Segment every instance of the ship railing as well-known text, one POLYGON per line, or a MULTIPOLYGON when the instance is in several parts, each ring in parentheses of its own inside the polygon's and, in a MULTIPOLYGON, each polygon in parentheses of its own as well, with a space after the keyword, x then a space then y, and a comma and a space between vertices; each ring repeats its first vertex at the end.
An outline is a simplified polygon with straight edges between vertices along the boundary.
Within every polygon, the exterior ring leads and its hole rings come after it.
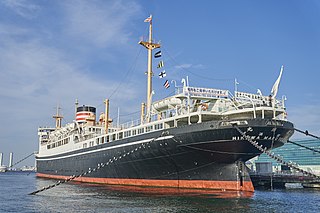
POLYGON ((254 103, 254 104, 256 107, 261 106, 273 106, 274 108, 278 108, 280 109, 284 107, 284 103, 285 99, 283 96, 282 100, 276 99, 274 99, 270 96, 264 96, 260 94, 256 94, 241 92, 236 91, 234 97, 232 98, 236 104, 237 103, 241 104, 254 103))
MULTIPOLYGON (((278 111, 285 111, 284 102, 284 97, 282 100, 274 99, 271 104, 269 100, 269 96, 262 96, 250 93, 236 92, 235 96, 234 96, 226 90, 224 94, 229 96, 227 98, 223 98, 225 101, 220 105, 222 106, 215 106, 221 110, 217 111, 211 111, 207 109, 203 109, 199 106, 195 108, 194 106, 188 108, 188 106, 183 104, 179 104, 174 107, 169 108, 165 110, 158 111, 154 111, 150 116, 152 122, 168 119, 179 116, 189 116, 195 113, 204 113, 222 114, 229 111, 238 110, 252 110, 253 116, 256 117, 256 112, 257 108, 262 107, 269 107, 269 109, 273 108, 273 110, 278 111), (230 102, 226 105, 225 104, 226 102, 230 102)), ((142 119, 136 119, 134 120, 128 121, 119 125, 115 125, 118 129, 118 131, 130 128, 132 128, 145 123, 140 121, 142 119)), ((182 88, 175 88, 181 92, 182 91, 186 91, 189 87, 182 88)), ((196 88, 201 92, 211 92, 204 90, 199 89, 207 89, 205 88, 196 88)), ((201 95, 202 98, 205 95, 201 95)), ((208 97, 214 97, 209 95, 208 97)), ((223 93, 219 93, 220 95, 223 93)), ((211 91, 212 92, 216 90, 211 91)))
POLYGON ((273 104, 260 103, 254 102, 255 101, 248 99, 250 100, 242 101, 233 101, 233 104, 229 106, 225 107, 221 107, 223 108, 222 113, 225 112, 229 111, 236 110, 250 109, 255 110, 260 107, 266 107, 271 108, 274 110, 284 111, 285 109, 284 104, 283 106, 282 102, 277 100, 276 104, 273 107, 273 104))
POLYGON ((267 111, 273 111, 273 118, 281 119, 286 120, 286 109, 284 103, 286 99, 283 95, 282 100, 276 99, 271 98, 273 97, 267 96, 263 96, 255 94, 239 92, 236 92, 235 97, 231 96, 229 97, 232 103, 232 104, 224 107, 221 113, 225 113, 231 111, 235 111, 241 110, 238 112, 249 111, 247 110, 252 111, 254 119, 255 118, 257 117, 257 111, 263 111, 259 114, 263 113, 262 117, 264 117, 264 112, 267 111))
MULTIPOLYGON (((150 116, 150 122, 152 122, 161 121, 169 118, 173 118, 179 116, 187 116, 191 114, 189 113, 187 109, 183 109, 173 108, 174 109, 169 109, 156 113, 152 113, 150 116)), ((138 119, 130 121, 124 123, 120 125, 118 125, 119 129, 117 130, 119 131, 131 128, 144 124, 146 124, 145 122, 141 122, 141 119, 138 119)))
POLYGON ((129 121, 119 125, 120 126, 116 126, 122 130, 123 129, 125 129, 137 126, 141 124, 141 119, 137 119, 135 120, 129 121))
MULTIPOLYGON (((220 109, 219 111, 211 111, 207 109, 203 109, 200 105, 197 108, 191 107, 188 109, 188 107, 183 105, 178 105, 175 107, 164 110, 157 112, 151 114, 150 121, 153 122, 173 118, 173 119, 178 116, 190 116, 193 114, 209 113, 216 114, 222 114, 229 111, 251 109, 255 118, 256 116, 256 111, 258 107, 265 107, 263 106, 273 107, 265 103, 255 101, 251 99, 247 98, 248 99, 243 99, 235 101, 230 100, 229 104, 226 107, 225 104, 221 104, 221 108, 220 106, 216 107, 220 109)), ((128 121, 119 125, 114 125, 118 128, 118 131, 130 128, 132 128, 145 123, 140 121, 142 119, 135 119, 137 120, 128 121)), ((283 101, 279 100, 275 100, 275 110, 284 111, 283 101)))
POLYGON ((176 95, 180 95, 192 97, 209 98, 227 98, 229 95, 229 90, 225 90, 212 88, 208 88, 194 87, 184 86, 186 87, 176 87, 175 93, 176 95))
MULTIPOLYGON (((152 113, 150 116, 150 121, 152 122, 161 120, 169 118, 180 115, 187 115, 188 113, 187 109, 181 109, 173 108, 171 109, 163 110, 163 111, 155 113, 152 113)), ((137 120, 128 121, 119 125, 116 125, 119 129, 120 130, 126 129, 138 126, 144 123, 145 122, 141 122, 141 119, 135 119, 137 120)))

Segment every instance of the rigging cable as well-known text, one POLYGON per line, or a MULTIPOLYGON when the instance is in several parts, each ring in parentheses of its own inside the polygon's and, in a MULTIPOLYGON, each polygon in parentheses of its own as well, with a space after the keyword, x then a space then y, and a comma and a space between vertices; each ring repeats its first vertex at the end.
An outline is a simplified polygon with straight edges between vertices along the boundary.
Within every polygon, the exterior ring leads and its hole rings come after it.
POLYGON ((309 133, 308 130, 304 131, 294 128, 294 130, 301 133, 307 135, 305 136, 309 136, 320 140, 320 137, 309 133))
MULTIPOLYGON (((123 79, 124 80, 120 82, 119 84, 113 91, 108 98, 109 99, 117 92, 120 87, 124 82, 124 81, 128 76, 130 72, 131 73, 135 68, 138 60, 137 60, 140 55, 142 51, 142 48, 139 47, 138 49, 138 53, 137 53, 135 58, 134 61, 134 62, 131 68, 129 68, 129 69, 126 73, 123 79)), ((148 30, 148 27, 146 27, 146 30, 148 30)))
POLYGON ((245 139, 260 151, 263 153, 264 153, 279 163, 283 165, 285 165, 293 169, 309 176, 318 179, 320 179, 320 176, 305 170, 300 168, 292 163, 293 162, 287 162, 283 160, 281 156, 276 156, 273 152, 267 151, 267 147, 264 147, 257 142, 257 140, 252 140, 250 136, 248 136, 239 128, 237 124, 232 124, 232 125, 245 139))
MULTIPOLYGON (((137 60, 140 55, 142 50, 141 49, 140 47, 139 49, 134 60, 134 61, 133 65, 129 68, 124 77, 119 83, 117 87, 115 87, 115 88, 110 94, 108 98, 109 99, 117 92, 118 92, 119 89, 121 85, 122 85, 129 75, 135 68, 137 64, 137 60)), ((101 103, 97 105, 97 108, 103 105, 103 103, 101 103)))
POLYGON ((131 68, 127 71, 123 79, 113 91, 108 98, 110 99, 119 89, 122 84, 123 84, 125 79, 128 77, 129 73, 131 73, 134 69, 136 67, 137 61, 138 58, 141 53, 141 52, 142 51, 140 47, 138 53, 136 56, 134 60, 134 63, 131 68))
POLYGON ((288 142, 301 147, 312 151, 318 153, 320 153, 320 151, 312 148, 310 148, 306 146, 299 144, 295 142, 291 141, 288 140, 288 142))
MULTIPOLYGON (((312 137, 320 140, 320 137, 309 133, 308 130, 303 131, 298 129, 294 128, 294 130, 301 133, 307 135, 305 136, 310 136, 312 137)), ((295 142, 291 141, 288 140, 288 142, 293 144, 304 148, 312 151, 318 153, 320 153, 320 151, 306 146, 299 144, 295 142)))
POLYGON ((16 165, 20 163, 25 160, 31 156, 35 154, 35 152, 32 152, 32 153, 18 161, 12 165, 7 168, 11 168, 16 165))
POLYGON ((239 82, 240 83, 244 84, 246 86, 250 89, 256 90, 256 88, 255 88, 249 84, 244 81, 240 79, 237 79, 239 82))
MULTIPOLYGON (((233 79, 219 79, 209 78, 208 76, 204 76, 197 74, 194 73, 187 69, 188 68, 181 67, 181 69, 191 74, 200 78, 207 79, 207 80, 220 81, 233 81, 233 79)), ((164 50, 168 56, 174 63, 178 65, 179 63, 171 56, 167 50, 163 47, 164 50)))

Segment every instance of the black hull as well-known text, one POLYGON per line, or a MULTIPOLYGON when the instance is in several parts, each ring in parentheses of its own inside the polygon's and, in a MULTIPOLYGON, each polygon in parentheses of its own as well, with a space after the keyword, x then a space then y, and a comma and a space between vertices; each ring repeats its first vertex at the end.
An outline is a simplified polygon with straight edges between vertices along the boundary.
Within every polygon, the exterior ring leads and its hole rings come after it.
MULTIPOLYGON (((71 152, 48 157, 37 157, 37 171, 39 177, 60 178, 80 174, 96 167, 100 164, 112 161, 109 165, 76 180, 80 181, 113 184, 161 186, 188 188, 202 188, 234 190, 253 191, 253 187, 244 162, 262 153, 254 147, 247 141, 241 137, 240 133, 228 123, 211 121, 152 132, 142 135, 71 152)), ((247 120, 248 124, 239 126, 241 130, 245 131, 262 145, 268 148, 275 148, 283 145, 293 133, 293 126, 290 122, 256 119, 254 120, 247 120)))

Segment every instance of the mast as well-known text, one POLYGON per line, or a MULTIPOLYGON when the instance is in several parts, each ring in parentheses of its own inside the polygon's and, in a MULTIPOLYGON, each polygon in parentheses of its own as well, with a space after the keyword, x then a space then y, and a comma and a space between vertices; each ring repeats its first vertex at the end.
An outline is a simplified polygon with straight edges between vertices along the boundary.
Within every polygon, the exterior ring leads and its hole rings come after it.
POLYGON ((105 134, 108 134, 109 120, 109 99, 105 99, 105 119, 104 117, 105 123, 104 123, 105 125, 105 134))
POLYGON ((147 103, 146 105, 147 109, 146 122, 150 122, 151 115, 150 117, 151 109, 151 105, 152 87, 152 74, 153 76, 152 67, 152 50, 158 48, 160 48, 160 44, 152 43, 152 15, 151 15, 143 22, 149 22, 149 40, 147 41, 141 41, 138 43, 145 47, 148 51, 148 62, 147 81, 147 103))
POLYGON ((59 112, 61 108, 60 108, 58 104, 57 109, 56 115, 53 116, 53 117, 56 121, 56 129, 57 129, 61 128, 62 124, 61 126, 61 121, 63 117, 59 112))
POLYGON ((77 109, 79 104, 78 99, 76 99, 75 104, 75 117, 77 113, 77 109))

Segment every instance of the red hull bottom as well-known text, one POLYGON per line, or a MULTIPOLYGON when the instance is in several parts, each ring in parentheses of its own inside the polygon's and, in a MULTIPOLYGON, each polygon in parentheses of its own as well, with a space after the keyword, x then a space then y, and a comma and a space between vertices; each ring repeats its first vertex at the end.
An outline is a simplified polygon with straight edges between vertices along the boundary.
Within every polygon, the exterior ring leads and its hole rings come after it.
MULTIPOLYGON (((243 181, 242 187, 238 181, 219 181, 197 180, 164 180, 142 179, 130 179, 104 178, 84 177, 74 178, 74 181, 90 183, 95 183, 111 185, 122 185, 137 186, 160 187, 180 188, 185 189, 202 189, 209 190, 207 189, 226 191, 240 191, 253 192, 254 188, 251 181, 243 181)), ((37 173, 37 177, 47 178, 54 179, 66 179, 70 176, 53 175, 41 173, 37 173)))

